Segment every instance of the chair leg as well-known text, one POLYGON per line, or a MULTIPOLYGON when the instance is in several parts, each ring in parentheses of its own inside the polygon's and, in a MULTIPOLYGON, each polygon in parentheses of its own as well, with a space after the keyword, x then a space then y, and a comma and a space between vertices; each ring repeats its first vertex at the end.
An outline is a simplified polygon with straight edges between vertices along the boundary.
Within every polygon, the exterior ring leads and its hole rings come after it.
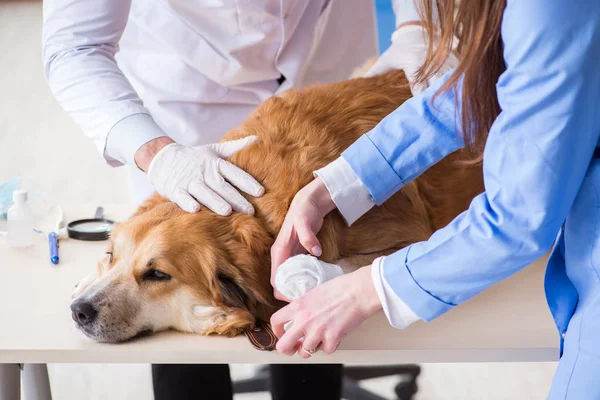
POLYGON ((408 364, 404 365, 371 366, 345 366, 344 371, 344 375, 358 381, 362 380, 394 375, 408 375, 415 378, 420 374, 421 370, 420 366, 415 364, 408 364))
POLYGON ((256 373, 252 378, 235 381, 233 383, 233 393, 237 394, 246 393, 265 392, 269 390, 269 373, 268 366, 263 366, 258 369, 256 373))
MULTIPOLYGON (((357 382, 361 380, 376 378, 395 375, 406 377, 405 379, 396 385, 394 390, 399 400, 412 400, 418 390, 417 379, 421 371, 420 366, 413 364, 405 365, 375 366, 346 366, 344 371, 345 377, 349 378, 357 382)), ((369 399, 366 397, 356 397, 356 400, 369 399)))
POLYGON ((350 378, 344 377, 343 382, 343 398, 349 400, 387 400, 383 397, 379 396, 364 389, 360 387, 356 381, 350 378))
POLYGON ((399 400, 412 400, 414 395, 418 392, 418 386, 415 379, 410 380, 401 382, 396 385, 394 390, 399 400))

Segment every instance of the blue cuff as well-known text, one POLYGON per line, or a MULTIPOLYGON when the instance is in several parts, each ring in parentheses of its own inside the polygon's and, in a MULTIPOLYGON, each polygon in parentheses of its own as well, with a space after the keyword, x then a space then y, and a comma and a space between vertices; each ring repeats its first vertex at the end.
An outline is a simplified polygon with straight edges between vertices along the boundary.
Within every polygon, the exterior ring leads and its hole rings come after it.
POLYGON ((404 184, 402 180, 396 173, 371 139, 366 134, 361 136, 358 140, 342 153, 342 157, 350 166, 369 192, 375 204, 380 205, 399 190, 404 184))
POLYGON ((108 135, 104 155, 105 158, 111 165, 116 166, 126 164, 135 167, 134 155, 138 149, 146 143, 159 137, 167 136, 165 132, 158 126, 152 117, 148 114, 139 113, 128 116, 122 119, 113 126, 108 135))
POLYGON ((434 296, 421 287, 414 279, 407 264, 408 254, 411 246, 409 246, 384 258, 382 267, 384 279, 400 299, 416 314, 425 321, 428 322, 453 308, 456 304, 447 303, 434 296))

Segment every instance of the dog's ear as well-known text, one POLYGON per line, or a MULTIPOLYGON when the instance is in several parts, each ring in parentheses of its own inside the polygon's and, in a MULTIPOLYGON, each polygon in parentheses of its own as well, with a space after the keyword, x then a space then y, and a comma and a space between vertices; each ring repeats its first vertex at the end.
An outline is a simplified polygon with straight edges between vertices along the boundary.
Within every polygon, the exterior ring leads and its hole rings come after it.
POLYGON ((249 297, 242 287, 236 283, 234 279, 222 272, 217 272, 218 290, 221 296, 221 300, 226 307, 239 308, 248 310, 250 306, 249 301, 249 297))
POLYGON ((209 307, 195 307, 194 311, 197 316, 202 316, 205 322, 207 318, 206 313, 211 314, 208 318, 211 321, 208 327, 201 333, 205 334, 216 333, 220 335, 234 337, 246 329, 255 325, 255 318, 253 314, 253 310, 256 306, 256 301, 252 300, 252 296, 247 293, 236 281, 234 277, 224 272, 218 272, 215 276, 215 287, 218 294, 216 299, 219 304, 209 307))

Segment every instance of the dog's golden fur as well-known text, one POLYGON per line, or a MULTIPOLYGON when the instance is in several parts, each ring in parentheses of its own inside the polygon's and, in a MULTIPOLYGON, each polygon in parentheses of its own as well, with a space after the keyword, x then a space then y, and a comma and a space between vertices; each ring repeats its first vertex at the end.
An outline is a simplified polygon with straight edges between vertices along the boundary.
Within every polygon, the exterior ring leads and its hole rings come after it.
MULTIPOLYGON (((127 311, 119 318, 108 317, 114 326, 119 319, 124 327, 119 333, 106 333, 106 329, 84 330, 91 338, 107 341, 124 340, 145 329, 154 331, 170 328, 203 334, 214 333, 232 336, 253 325, 256 318, 267 319, 277 307, 270 284, 270 250, 294 195, 314 178, 312 172, 333 161, 349 146, 410 97, 410 90, 403 72, 395 71, 380 76, 354 79, 335 84, 313 86, 301 91, 289 91, 265 101, 242 126, 223 137, 224 141, 251 135, 260 136, 260 141, 232 157, 231 161, 255 177, 267 189, 261 198, 247 197, 257 210, 254 216, 236 214, 223 218, 204 208, 196 214, 186 213, 158 195, 139 208, 136 214, 115 229, 111 243, 112 261, 105 259, 99 264, 98 276, 77 290, 84 298, 90 287, 96 286, 94 293, 107 292, 106 286, 129 285, 137 300, 127 296, 134 305, 127 306, 144 317, 128 315, 127 311), (144 282, 143 275, 150 268, 158 268, 173 278, 165 282, 144 282), (150 314, 169 307, 173 317, 158 318, 150 314), (151 303, 154 311, 142 309, 151 303)), ((415 242, 424 240, 467 208, 473 197, 483 191, 481 168, 463 167, 455 161, 461 156, 458 152, 445 158, 393 196, 383 206, 375 207, 349 228, 336 211, 327 216, 319 236, 323 249, 322 260, 330 262, 356 255, 388 253, 415 242)), ((124 301, 114 296, 104 295, 103 303, 124 301)))

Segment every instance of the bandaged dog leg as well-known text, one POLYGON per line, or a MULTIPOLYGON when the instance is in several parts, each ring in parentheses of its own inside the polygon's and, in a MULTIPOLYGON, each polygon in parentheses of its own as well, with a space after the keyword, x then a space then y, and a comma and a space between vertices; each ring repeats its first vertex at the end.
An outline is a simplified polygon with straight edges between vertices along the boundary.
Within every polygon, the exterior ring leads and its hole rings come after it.
POLYGON ((311 255, 297 255, 286 260, 278 269, 275 278, 275 287, 280 293, 290 300, 293 300, 305 294, 312 289, 321 284, 336 277, 344 274, 343 270, 337 265, 324 262, 311 255))

